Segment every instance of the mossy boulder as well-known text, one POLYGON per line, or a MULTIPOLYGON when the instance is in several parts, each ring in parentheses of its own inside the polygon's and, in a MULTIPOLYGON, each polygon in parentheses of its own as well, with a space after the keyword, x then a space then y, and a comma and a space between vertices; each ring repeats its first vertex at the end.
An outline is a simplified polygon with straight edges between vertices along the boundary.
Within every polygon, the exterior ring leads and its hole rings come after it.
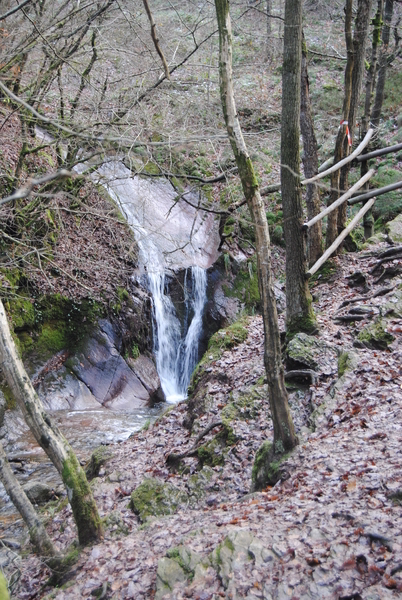
POLYGON ((186 504, 188 500, 188 496, 172 484, 163 482, 162 480, 155 478, 145 478, 143 482, 131 493, 130 507, 139 517, 143 523, 149 516, 160 516, 173 514, 179 509, 180 505, 186 504))
POLYGON ((90 480, 98 476, 101 468, 105 463, 113 457, 113 453, 108 446, 101 445, 94 450, 89 460, 85 466, 85 473, 88 480, 90 480))
POLYGON ((357 363, 357 357, 356 353, 348 351, 342 351, 338 358, 338 378, 341 378, 346 372, 354 369, 357 363))
POLYGON ((395 244, 402 244, 402 213, 395 218, 395 219, 391 221, 386 224, 386 230, 388 234, 388 238, 395 244))
POLYGON ((50 486, 44 483, 37 481, 33 480, 26 483, 23 487, 24 491, 31 502, 35 504, 45 503, 51 499, 53 495, 52 490, 50 486))
POLYGON ((204 496, 206 492, 206 488, 209 484, 212 478, 214 473, 213 469, 209 466, 205 465, 201 470, 194 474, 189 477, 187 482, 187 486, 189 493, 190 498, 192 502, 196 502, 200 500, 204 496))
POLYGON ((224 452, 224 446, 221 439, 216 436, 214 438, 198 448, 197 453, 201 466, 208 465, 212 467, 223 465, 225 461, 224 452))
POLYGON ((287 346, 286 355, 286 361, 289 369, 311 369, 321 374, 327 375, 331 375, 336 373, 338 369, 337 360, 338 362, 338 351, 335 347, 316 337, 308 335, 304 333, 298 333, 292 339, 287 346))
POLYGON ((394 336, 387 331, 386 327, 387 325, 385 319, 379 318, 364 327, 357 336, 357 341, 365 347, 383 350, 387 349, 388 345, 394 341, 394 336))

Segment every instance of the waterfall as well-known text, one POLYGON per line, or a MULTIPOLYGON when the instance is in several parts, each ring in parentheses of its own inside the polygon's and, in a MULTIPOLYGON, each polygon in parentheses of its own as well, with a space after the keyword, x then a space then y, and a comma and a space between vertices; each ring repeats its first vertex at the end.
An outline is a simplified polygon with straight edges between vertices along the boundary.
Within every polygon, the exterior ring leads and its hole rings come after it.
POLYGON ((202 321, 203 313, 206 302, 206 290, 207 284, 206 271, 199 267, 195 266, 186 270, 184 282, 184 314, 183 323, 181 324, 172 301, 168 294, 168 288, 165 278, 165 273, 161 271, 148 272, 148 279, 153 301, 154 331, 154 351, 158 373, 161 381, 161 386, 168 402, 176 402, 186 397, 191 376, 197 362, 199 341, 202 330, 202 321))
POLYGON ((153 307, 154 354, 163 392, 168 402, 176 402, 186 397, 191 376, 198 359, 199 342, 202 331, 202 319, 206 301, 207 278, 205 269, 218 257, 219 236, 218 225, 212 216, 200 216, 196 209, 185 203, 177 200, 177 195, 170 183, 165 181, 151 182, 138 178, 132 178, 131 172, 118 160, 101 165, 93 177, 99 181, 121 208, 135 234, 139 249, 139 271, 147 274, 149 289, 152 295, 153 307), (171 273, 179 269, 185 270, 183 315, 179 318, 169 294, 167 271, 171 273))

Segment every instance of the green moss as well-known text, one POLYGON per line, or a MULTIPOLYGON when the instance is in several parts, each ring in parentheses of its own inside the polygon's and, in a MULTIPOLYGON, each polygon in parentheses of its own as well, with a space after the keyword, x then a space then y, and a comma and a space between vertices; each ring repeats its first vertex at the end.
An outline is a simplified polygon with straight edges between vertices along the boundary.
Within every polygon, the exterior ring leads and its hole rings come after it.
POLYGON ((54 322, 48 322, 44 324, 36 344, 37 349, 45 355, 52 353, 58 352, 66 347, 68 338, 66 330, 65 323, 61 321, 56 321, 54 322))
POLYGON ((80 465, 75 454, 71 451, 63 462, 62 479, 67 488, 69 500, 77 527, 79 541, 82 546, 98 539, 102 532, 101 523, 95 502, 89 485, 83 469, 80 465))
POLYGON ((225 350, 230 349, 242 343, 247 339, 248 332, 245 326, 248 322, 244 318, 238 321, 237 321, 225 329, 222 329, 215 333, 209 340, 207 354, 209 358, 212 356, 218 358, 225 350))
POLYGON ((12 323, 15 331, 30 329, 35 325, 35 312, 33 304, 28 298, 19 297, 14 299, 10 299, 6 304, 6 309, 11 317, 12 323))
POLYGON ((358 334, 357 339, 365 345, 369 347, 383 350, 387 349, 388 345, 394 341, 395 337, 386 331, 386 322, 381 318, 374 321, 376 322, 370 324, 363 328, 361 332, 358 334))
POLYGON ((5 578, 2 572, 0 572, 0 599, 3 600, 9 600, 10 598, 7 586, 7 583, 5 578))
POLYGON ((336 266, 333 260, 329 259, 322 266, 309 280, 310 286, 316 283, 317 281, 324 282, 334 275, 336 271, 336 266))
POLYGON ((12 410, 16 408, 16 402, 13 394, 7 383, 4 383, 0 388, 3 393, 5 400, 7 409, 12 410))
POLYGON ((313 312, 311 308, 306 315, 298 316, 294 317, 290 320, 286 322, 286 336, 287 340, 291 340, 297 333, 303 332, 309 334, 313 334, 317 332, 317 323, 313 312))

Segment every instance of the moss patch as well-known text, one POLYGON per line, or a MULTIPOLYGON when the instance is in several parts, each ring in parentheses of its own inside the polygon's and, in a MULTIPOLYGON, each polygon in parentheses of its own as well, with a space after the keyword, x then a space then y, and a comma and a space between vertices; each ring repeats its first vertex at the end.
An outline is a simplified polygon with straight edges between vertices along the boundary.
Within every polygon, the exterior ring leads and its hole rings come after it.
POLYGON ((243 304, 246 311, 251 314, 260 308, 260 297, 258 285, 257 266, 256 254, 251 259, 239 265, 237 272, 230 285, 224 285, 223 290, 226 296, 237 298, 243 304))
POLYGON ((106 446, 100 446, 94 450, 90 458, 85 467, 85 473, 88 480, 90 480, 98 476, 101 468, 105 463, 113 457, 113 452, 106 446))
POLYGON ((131 493, 130 507, 139 517, 142 522, 149 516, 157 516, 174 514, 178 509, 180 505, 187 502, 187 495, 170 483, 166 483, 156 478, 147 478, 131 493))

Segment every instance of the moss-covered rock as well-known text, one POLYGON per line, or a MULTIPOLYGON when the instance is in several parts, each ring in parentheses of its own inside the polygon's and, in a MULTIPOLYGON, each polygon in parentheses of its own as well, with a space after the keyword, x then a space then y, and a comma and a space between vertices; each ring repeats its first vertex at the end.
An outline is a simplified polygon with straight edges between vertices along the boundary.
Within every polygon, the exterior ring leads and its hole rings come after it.
POLYGON ((157 516, 174 514, 182 504, 186 504, 188 498, 186 494, 170 483, 166 483, 156 478, 146 478, 131 494, 130 507, 139 517, 143 523, 148 516, 157 516))
POLYGON ((188 478, 187 485, 189 495, 192 502, 197 502, 205 495, 206 491, 206 487, 210 482, 212 478, 214 473, 213 469, 209 466, 205 465, 202 469, 188 478))
POLYGON ((357 337, 358 342, 369 348, 380 349, 384 350, 387 349, 388 345, 394 341, 395 337, 386 330, 386 320, 379 318, 373 322, 365 326, 360 332, 357 337))
POLYGON ((0 570, 0 599, 3 600, 9 600, 10 598, 9 591, 8 593, 7 583, 4 576, 0 570))
POLYGON ((286 358, 287 364, 290 369, 311 369, 326 375, 331 375, 337 372, 338 351, 335 347, 316 337, 311 336, 304 333, 297 333, 288 344, 286 352, 286 358))
POLYGON ((254 491, 263 489, 268 485, 273 485, 281 478, 282 474, 281 465, 287 459, 289 455, 284 453, 276 452, 271 442, 265 441, 258 449, 255 457, 252 472, 252 481, 251 490, 254 491))
POLYGON ((108 446, 101 445, 94 450, 89 460, 85 466, 85 473, 88 480, 90 480, 98 476, 101 468, 105 463, 113 457, 113 453, 108 446))
POLYGON ((230 284, 223 285, 223 290, 226 296, 230 298, 236 298, 240 301, 247 312, 251 313, 260 307, 260 297, 258 285, 257 268, 257 260, 255 254, 250 260, 237 264, 236 272, 230 284))
POLYGON ((168 557, 163 557, 158 561, 157 578, 155 600, 161 600, 167 594, 169 594, 173 591, 175 584, 187 581, 188 575, 176 560, 168 557))
POLYGON ((402 213, 395 218, 395 219, 391 221, 386 224, 386 230, 388 234, 388 238, 395 244, 402 244, 402 213))
POLYGON ((197 453, 199 461, 202 466, 206 465, 210 465, 212 467, 222 465, 224 464, 224 447, 221 442, 221 440, 216 436, 205 444, 199 447, 197 453))

